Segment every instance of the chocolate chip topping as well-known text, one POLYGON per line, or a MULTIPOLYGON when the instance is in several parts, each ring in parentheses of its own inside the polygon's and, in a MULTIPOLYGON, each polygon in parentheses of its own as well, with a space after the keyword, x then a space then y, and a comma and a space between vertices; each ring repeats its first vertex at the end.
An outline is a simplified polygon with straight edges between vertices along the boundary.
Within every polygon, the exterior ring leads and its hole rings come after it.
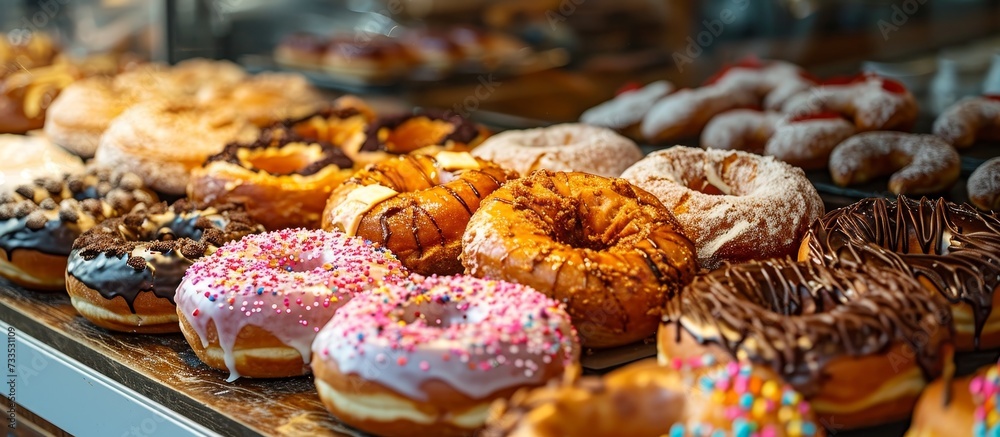
POLYGON ((49 219, 46 216, 43 211, 39 210, 35 210, 26 216, 25 224, 28 228, 34 230, 38 230, 44 228, 49 219))
POLYGON ((34 195, 35 191, 34 187, 30 185, 20 185, 15 189, 15 193, 26 199, 30 200, 34 199, 34 195))
POLYGON ((361 147, 361 151, 387 151, 386 146, 383 142, 379 141, 378 132, 383 129, 394 129, 413 118, 423 117, 432 120, 438 120, 447 122, 455 126, 454 132, 439 141, 440 145, 452 140, 457 143, 468 144, 480 135, 479 127, 473 122, 452 111, 437 109, 420 109, 411 114, 404 114, 382 117, 368 128, 365 141, 361 147))
POLYGON ((926 291, 920 283, 897 271, 871 268, 856 263, 836 263, 831 267, 809 262, 798 263, 785 259, 729 266, 697 278, 676 297, 669 300, 664 310, 664 322, 678 326, 678 334, 685 331, 701 344, 714 344, 736 356, 746 356, 752 361, 769 365, 807 397, 815 394, 821 385, 826 364, 839 357, 858 357, 885 353, 894 346, 905 345, 914 351, 916 361, 928 379, 939 375, 944 365, 941 345, 950 339, 952 318, 949 306, 940 296, 926 291))
POLYGON ((40 202, 39 205, 42 209, 49 210, 54 210, 58 208, 58 204, 51 198, 47 198, 40 202))
POLYGON ((829 263, 842 259, 882 267, 895 269, 933 284, 950 303, 966 302, 973 309, 975 347, 979 349, 979 341, 984 326, 992 311, 993 292, 1000 284, 1000 220, 995 216, 979 212, 966 205, 960 205, 940 199, 934 202, 923 197, 920 201, 899 196, 895 202, 879 198, 865 199, 847 207, 832 211, 813 225, 808 236, 810 257, 815 261, 829 263))
POLYGON ((145 258, 138 256, 130 256, 126 262, 126 266, 127 265, 137 271, 145 270, 146 266, 146 262, 145 258))

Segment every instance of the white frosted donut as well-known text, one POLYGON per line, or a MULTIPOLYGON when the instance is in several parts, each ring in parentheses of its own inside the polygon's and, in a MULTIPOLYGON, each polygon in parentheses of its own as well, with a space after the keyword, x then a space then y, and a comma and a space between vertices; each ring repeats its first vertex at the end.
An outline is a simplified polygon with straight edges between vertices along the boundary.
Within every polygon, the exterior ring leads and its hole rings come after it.
POLYGON ((812 222, 823 214, 824 208, 821 198, 802 170, 770 157, 765 157, 744 152, 676 146, 670 149, 654 152, 625 171, 621 177, 655 195, 674 214, 685 233, 695 244, 701 266, 707 269, 716 268, 724 262, 742 262, 794 254, 802 237, 812 222))
POLYGON ((385 436, 449 436, 472 435, 485 421, 489 405, 496 399, 508 397, 520 388, 541 386, 562 379, 567 369, 578 367, 579 345, 568 315, 561 304, 526 286, 465 276, 416 277, 411 284, 388 285, 354 298, 343 307, 317 335, 313 345, 312 366, 319 395, 329 410, 343 422, 369 433, 385 436))
POLYGON ((643 118, 656 102, 674 90, 674 86, 670 81, 660 80, 649 84, 641 88, 624 92, 610 100, 587 110, 580 117, 580 122, 591 125, 605 127, 619 131, 624 130, 641 122, 643 118))
POLYGON ((932 132, 943 139, 956 148, 963 148, 971 146, 978 140, 1000 140, 1000 96, 984 96, 980 97, 968 97, 963 99, 946 109, 935 121, 932 132))
POLYGON ((504 167, 512 169, 523 175, 529 175, 533 170, 544 169, 556 171, 573 171, 589 173, 607 177, 615 177, 643 156, 641 149, 632 141, 607 128, 581 124, 566 123, 543 128, 506 131, 489 138, 471 152, 474 156, 494 162, 504 167))
POLYGON ((956 150, 941 138, 933 135, 921 135, 887 131, 861 133, 851 137, 836 146, 830 157, 829 169, 833 181, 837 184, 843 186, 868 182, 878 177, 891 174, 888 185, 889 190, 895 194, 927 194, 940 192, 950 187, 958 179, 960 172, 960 157, 956 150))
POLYGON ((3 158, 0 162, 0 193, 13 190, 20 185, 30 184, 37 179, 46 177, 58 179, 67 174, 81 174, 85 170, 81 159, 61 149, 53 144, 45 137, 4 134, 0 136, 0 154, 3 158))
POLYGON ((1000 157, 995 157, 980 165, 970 176, 967 183, 968 192, 971 203, 982 210, 1000 210, 1000 157))
POLYGON ((101 139, 95 158, 96 163, 113 168, 124 168, 141 176, 148 187, 160 192, 179 195, 185 193, 191 170, 202 165, 208 157, 222 151, 226 144, 233 142, 250 143, 256 136, 259 130, 228 108, 211 108, 174 101, 149 101, 134 105, 113 121, 101 139))

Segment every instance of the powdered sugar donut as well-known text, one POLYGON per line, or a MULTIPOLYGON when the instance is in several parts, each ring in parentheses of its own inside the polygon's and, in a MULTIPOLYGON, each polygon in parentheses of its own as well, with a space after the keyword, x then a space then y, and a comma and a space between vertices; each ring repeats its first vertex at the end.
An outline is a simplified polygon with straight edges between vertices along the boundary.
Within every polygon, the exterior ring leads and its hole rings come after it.
POLYGON ((891 174, 888 187, 893 194, 924 194, 941 192, 954 184, 960 174, 960 160, 958 152, 938 136, 907 134, 896 132, 866 132, 852 137, 837 145, 830 157, 830 170, 833 181, 841 186, 863 183, 878 177, 891 174))
POLYGON ((627 134, 639 125, 643 118, 656 102, 674 90, 674 86, 670 81, 660 80, 649 84, 641 88, 623 92, 610 100, 587 110, 580 117, 581 123, 610 128, 627 134))
POLYGON ((1000 210, 1000 156, 989 160, 979 166, 970 176, 967 182, 967 189, 971 203, 982 210, 1000 210))
POLYGON ((886 130, 909 130, 914 124, 918 115, 918 105, 914 97, 901 83, 869 73, 864 73, 857 76, 845 78, 838 78, 825 81, 823 85, 801 92, 791 97, 782 107, 782 111, 797 116, 827 112, 836 112, 852 119, 859 131, 886 130))
POLYGON ((936 120, 933 127, 933 133, 943 139, 956 148, 963 148, 971 146, 978 140, 1000 141, 1000 94, 980 97, 966 97, 945 110, 936 120))
POLYGON ((566 370, 578 366, 579 346, 568 315, 559 303, 526 286, 465 276, 416 278, 409 284, 386 286, 349 301, 318 334, 314 343, 312 366, 319 395, 328 409, 341 421, 369 433, 387 436, 433 435, 437 436, 470 435, 485 422, 489 405, 496 399, 507 398, 521 387, 537 387, 562 378, 566 370))
POLYGON ((752 93, 758 97, 763 108, 770 110, 776 110, 781 108, 787 99, 800 92, 812 87, 815 83, 801 67, 788 62, 773 60, 762 60, 754 58, 747 58, 735 64, 724 68, 706 82, 705 86, 714 85, 726 90, 752 93))
POLYGON ((491 161, 516 171, 522 175, 529 175, 533 170, 544 169, 556 171, 577 171, 609 177, 615 177, 643 156, 641 149, 632 141, 607 128, 582 124, 566 123, 543 128, 506 131, 489 138, 471 152, 474 156, 491 161))
POLYGON ((710 150, 677 146, 670 149, 654 152, 625 171, 623 178, 652 193, 674 214, 686 235, 695 243, 699 262, 703 268, 714 269, 725 261, 737 262, 795 254, 800 239, 814 220, 823 215, 823 201, 802 170, 770 157, 763 157, 740 151, 710 150))
POLYGON ((198 357, 209 366, 230 372, 229 382, 241 377, 283 377, 307 374, 311 357, 310 346, 317 332, 343 304, 360 292, 379 286, 383 282, 402 281, 405 271, 391 252, 361 239, 319 230, 287 229, 270 233, 251 235, 223 246, 213 254, 200 259, 188 268, 175 296, 181 331, 198 357))
POLYGON ((772 111, 765 112, 743 109, 726 112, 714 118, 708 125, 702 135, 701 147, 743 151, 773 156, 792 165, 808 169, 825 168, 831 152, 837 144, 854 134, 855 129, 853 124, 834 113, 822 113, 796 117, 772 111))

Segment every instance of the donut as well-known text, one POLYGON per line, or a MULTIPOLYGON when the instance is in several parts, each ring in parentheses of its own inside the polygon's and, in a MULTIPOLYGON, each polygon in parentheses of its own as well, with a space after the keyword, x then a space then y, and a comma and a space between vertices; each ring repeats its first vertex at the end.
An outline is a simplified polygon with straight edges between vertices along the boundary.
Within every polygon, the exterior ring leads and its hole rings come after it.
POLYGON ((111 123, 118 116, 133 103, 129 95, 120 93, 114 86, 112 79, 101 77, 93 77, 77 81, 64 88, 48 108, 44 129, 45 134, 56 144, 84 158, 91 158, 97 149, 101 136, 111 123))
POLYGON ((327 108, 302 118, 287 120, 277 125, 268 128, 264 131, 278 137, 288 137, 311 141, 327 143, 337 146, 352 162, 356 159, 371 159, 370 155, 361 157, 360 149, 365 140, 368 126, 374 119, 374 114, 366 106, 362 107, 327 108))
POLYGON ((497 278, 526 285, 566 304, 584 346, 598 348, 624 345, 649 337, 656 331, 657 317, 649 312, 691 280, 696 270, 694 245, 681 234, 676 221, 654 196, 622 179, 608 178, 582 173, 567 173, 539 170, 526 177, 512 181, 487 198, 473 216, 463 238, 461 259, 467 273, 479 277, 497 278))
POLYGON ((581 172, 610 177, 617 177, 629 166, 642 158, 643 152, 634 142, 607 128, 582 124, 567 123, 548 127, 522 130, 510 130, 493 136, 471 152, 477 157, 492 161, 525 175, 540 169, 555 171, 581 172))
POLYGON ((385 436, 433 435, 438 436, 470 435, 484 423, 490 402, 507 397, 520 388, 541 386, 563 377, 566 372, 578 372, 579 345, 565 310, 559 303, 525 286, 464 276, 415 278, 412 283, 399 285, 388 284, 367 294, 357 296, 342 307, 320 331, 313 345, 312 367, 319 396, 328 410, 342 422, 365 432, 385 436))
POLYGON ((35 180, 41 178, 58 178, 68 174, 80 174, 84 172, 84 165, 80 158, 71 154, 56 146, 44 137, 6 134, 0 134, 0 155, 3 159, 0 163, 0 192, 12 191, 21 185, 30 184, 35 180))
POLYGON ((826 81, 822 85, 801 92, 789 98, 782 107, 781 111, 798 116, 818 113, 831 112, 842 114, 853 121, 858 131, 891 130, 907 131, 911 129, 915 123, 918 115, 918 105, 913 95, 899 82, 870 73, 863 73, 853 77, 837 78, 826 81))
POLYGON ((824 206, 821 198, 802 170, 769 157, 763 157, 739 151, 707 150, 677 146, 666 150, 654 152, 625 171, 622 177, 656 196, 675 216, 683 232, 694 242, 700 267, 714 270, 724 262, 736 263, 795 254, 799 246, 799 241, 813 221, 823 215, 824 206))
POLYGON ((520 52, 524 52, 527 47, 525 43, 503 32, 495 31, 463 25, 452 26, 447 32, 449 39, 454 43, 458 45, 466 62, 494 68, 516 58, 520 52))
POLYGON ((661 365, 711 354, 722 363, 739 359, 769 366, 800 392, 819 416, 845 430, 887 423, 908 418, 922 389, 932 379, 950 371, 953 348, 951 344, 951 314, 944 299, 927 291, 909 276, 893 270, 872 268, 859 264, 843 263, 828 267, 813 263, 795 263, 788 258, 731 265, 698 278, 666 302, 658 340, 658 354, 661 365))
POLYGON ((415 62, 419 64, 416 68, 422 73, 429 74, 433 77, 442 76, 457 66, 464 58, 463 48, 451 38, 450 33, 444 30, 432 29, 413 29, 402 34, 398 39, 400 43, 412 56, 415 62))
POLYGON ((229 372, 229 383, 240 377, 261 378, 291 377, 309 373, 310 349, 317 332, 346 301, 384 282, 402 281, 406 273, 394 256, 384 248, 361 239, 319 230, 287 229, 261 234, 253 234, 226 244, 214 253, 198 260, 187 269, 175 295, 181 331, 199 359, 210 367, 229 372))
POLYGON ((417 63, 413 54, 404 47, 398 40, 379 34, 336 35, 330 41, 322 58, 321 68, 341 81, 356 84, 387 84, 397 81, 408 73, 417 63))
POLYGON ((826 168, 829 157, 835 146, 855 133, 854 125, 836 114, 812 114, 804 116, 789 116, 776 112, 763 112, 746 109, 736 109, 719 115, 712 119, 703 131, 701 141, 702 147, 744 151, 771 156, 795 166, 807 169, 826 168))
POLYGON ((1000 347, 1000 313, 991 313, 995 303, 1000 306, 1000 219, 993 215, 977 212, 973 208, 939 199, 935 201, 924 199, 917 200, 899 196, 895 202, 879 198, 864 199, 850 206, 832 211, 814 223, 802 242, 798 259, 827 264, 842 259, 902 271, 916 278, 927 288, 941 295, 951 303, 956 327, 955 343, 958 351, 983 350, 1000 347))
POLYGON ((274 59, 278 64, 299 68, 314 69, 318 69, 322 63, 323 57, 328 48, 329 44, 328 38, 315 34, 304 32, 293 32, 283 37, 274 50, 274 59))
POLYGON ((968 179, 967 184, 967 189, 971 203, 982 210, 1000 210, 1000 157, 988 160, 975 169, 968 179))
POLYGON ((639 88, 622 92, 612 99, 585 111, 580 117, 580 123, 609 128, 631 137, 642 138, 638 128, 643 118, 657 101, 674 91, 675 87, 670 81, 660 80, 639 88))
POLYGON ((612 371, 602 377, 586 376, 567 384, 553 384, 538 389, 517 391, 509 400, 498 401, 491 410, 482 437, 526 436, 548 437, 585 436, 593 437, 732 436, 816 437, 826 435, 810 406, 797 391, 764 366, 733 362, 723 365, 715 364, 712 354, 661 366, 654 360, 644 360, 612 371))
POLYGON ((459 115, 449 111, 433 109, 422 109, 410 114, 403 114, 381 117, 369 125, 365 133, 365 140, 356 151, 345 147, 345 152, 357 162, 368 163, 376 162, 407 153, 433 154, 439 151, 466 152, 479 145, 490 134, 485 128, 459 115))
POLYGON ((234 206, 204 207, 182 200, 168 207, 163 203, 116 218, 105 220, 81 235, 73 244, 66 270, 66 288, 75 309, 93 324, 112 331, 149 334, 180 332, 174 301, 174 294, 187 268, 196 260, 215 251, 226 242, 238 239, 250 233, 263 232, 263 227, 252 221, 242 209, 234 206))
POLYGON ((979 141, 1000 141, 1000 95, 988 95, 979 97, 967 97, 960 100, 941 113, 935 121, 933 127, 933 134, 942 138, 954 147, 959 148, 967 148, 979 141))
POLYGON ((205 162, 208 157, 222 151, 229 142, 252 142, 259 132, 253 125, 229 109, 198 106, 175 101, 148 101, 132 106, 113 121, 101 139, 94 159, 97 164, 110 167, 127 169, 141 176, 148 187, 166 194, 180 195, 185 193, 191 171, 205 162))
POLYGON ((248 73, 240 66, 230 61, 201 58, 193 58, 179 62, 170 68, 169 73, 175 81, 185 86, 185 92, 189 94, 195 94, 203 87, 217 85, 235 85, 248 80, 248 73))
POLYGON ((988 436, 995 435, 1000 431, 1000 410, 995 396, 1000 392, 1000 371, 997 364, 990 364, 979 369, 974 374, 952 379, 940 378, 926 388, 917 404, 910 427, 907 431, 906 437, 945 437, 955 435, 988 436))
POLYGON ((959 177, 961 168, 960 158, 956 150, 939 137, 931 135, 908 134, 896 132, 865 132, 850 137, 836 146, 830 156, 829 167, 831 177, 836 184, 842 186, 866 183, 880 177, 891 174, 888 184, 888 190, 894 194, 926 194, 943 192, 952 186, 959 177))
POLYGON ((195 101, 199 104, 214 107, 227 107, 237 109, 240 115, 259 127, 265 127, 289 118, 298 118, 315 112, 326 104, 322 96, 303 75, 288 73, 261 73, 237 82, 229 82, 215 81, 197 90, 195 101))
POLYGON ((63 63, 27 69, 23 68, 0 79, 0 133, 16 133, 20 134, 43 128, 46 109, 62 89, 81 76, 82 72, 67 63, 63 63))
POLYGON ((66 263, 74 240, 82 233, 104 219, 125 214, 138 205, 155 203, 157 199, 154 194, 144 189, 141 178, 134 174, 103 169, 92 169, 82 175, 70 175, 64 178, 42 178, 29 185, 22 185, 12 192, 0 192, 0 275, 17 284, 27 288, 48 291, 64 290, 66 263))
POLYGON ((484 198, 518 175, 490 162, 474 158, 467 153, 442 152, 435 157, 424 155, 405 155, 368 166, 355 174, 332 192, 323 213, 322 229, 330 230, 337 229, 379 243, 394 252, 408 269, 421 274, 454 274, 463 272, 463 268, 458 258, 462 248, 462 236, 470 219, 484 198))
POLYGON ((266 135, 251 144, 230 143, 219 153, 208 158, 203 166, 192 170, 187 192, 190 199, 208 204, 223 203, 241 203, 252 218, 270 230, 299 227, 318 228, 321 223, 321 216, 331 191, 354 173, 352 161, 338 148, 328 143, 301 142, 293 138, 276 138, 266 135))
POLYGON ((792 96, 811 87, 815 82, 799 67, 783 61, 762 61, 754 59, 748 59, 729 67, 725 67, 699 88, 681 90, 660 100, 649 110, 641 124, 641 133, 649 141, 660 143, 696 137, 713 117, 728 110, 744 107, 762 107, 768 109, 778 109, 792 96))

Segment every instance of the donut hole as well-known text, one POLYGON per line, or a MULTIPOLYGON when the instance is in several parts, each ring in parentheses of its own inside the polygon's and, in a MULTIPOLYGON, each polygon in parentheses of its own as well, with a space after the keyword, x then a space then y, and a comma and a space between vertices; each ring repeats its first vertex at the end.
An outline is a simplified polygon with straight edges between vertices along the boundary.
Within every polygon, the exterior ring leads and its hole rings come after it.
POLYGON ((316 144, 292 143, 281 147, 275 148, 271 147, 255 149, 240 149, 237 156, 243 166, 249 169, 259 170, 272 174, 291 174, 300 173, 313 163, 324 158, 324 152, 321 146, 316 144))
POLYGON ((461 309, 459 307, 459 303, 449 301, 445 302, 437 301, 419 303, 410 301, 402 306, 402 313, 398 315, 397 322, 408 324, 421 323, 425 326, 442 330, 457 326, 483 323, 487 317, 488 313, 477 306, 461 309))

